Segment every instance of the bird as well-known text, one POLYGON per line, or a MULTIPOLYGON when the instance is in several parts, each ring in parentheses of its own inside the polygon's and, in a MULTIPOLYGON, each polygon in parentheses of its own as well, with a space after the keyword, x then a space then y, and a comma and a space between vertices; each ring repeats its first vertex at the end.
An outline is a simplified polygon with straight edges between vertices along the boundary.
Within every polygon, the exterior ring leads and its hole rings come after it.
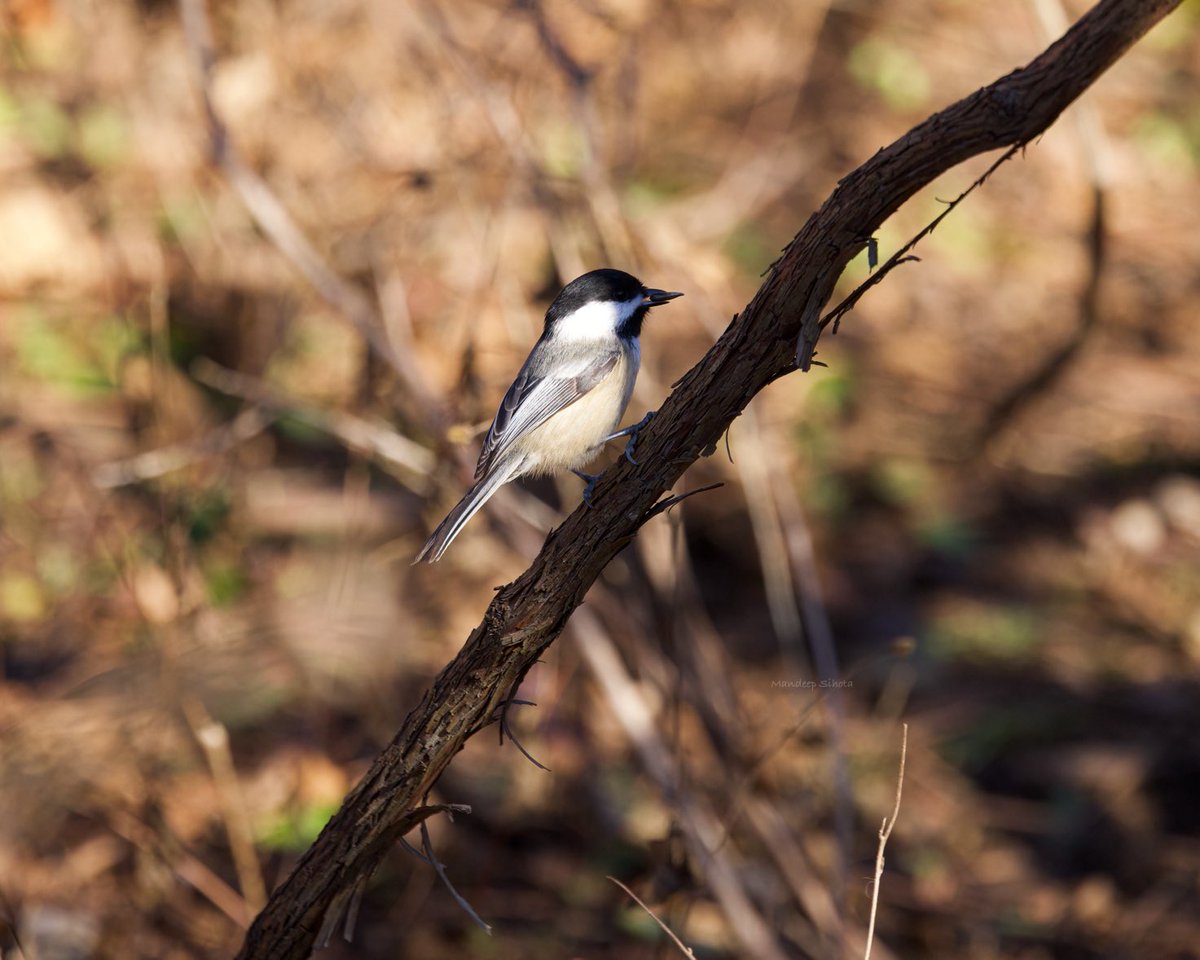
POLYGON ((586 482, 583 498, 590 507, 596 478, 581 471, 609 440, 628 435, 625 454, 631 462, 638 431, 650 421, 653 411, 635 425, 616 431, 630 399, 640 366, 640 334, 647 312, 684 294, 646 287, 638 278, 618 269, 606 268, 590 271, 566 284, 547 308, 543 332, 506 392, 485 437, 474 474, 474 484, 427 539, 413 563, 437 562, 473 515, 505 483, 527 475, 546 475, 570 470, 586 482))

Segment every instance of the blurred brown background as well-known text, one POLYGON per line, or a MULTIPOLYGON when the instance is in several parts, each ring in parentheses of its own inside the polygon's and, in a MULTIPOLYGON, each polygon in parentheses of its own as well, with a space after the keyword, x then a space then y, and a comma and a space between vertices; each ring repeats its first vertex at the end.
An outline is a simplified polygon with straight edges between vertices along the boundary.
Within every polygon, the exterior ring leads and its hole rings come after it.
MULTIPOLYGON (((0 11, 0 943, 6 957, 223 957, 235 951, 245 923, 480 617, 495 585, 515 577, 580 490, 573 477, 497 497, 434 568, 408 566, 428 531, 465 487, 453 450, 468 459, 560 284, 594 266, 615 265, 687 297, 649 318, 631 421, 655 406, 756 289, 761 272, 840 177, 922 117, 1029 60, 1081 3, 838 2, 215 0, 212 100, 248 177, 217 168, 177 6, 154 0, 18 0, 0 11), (295 222, 291 249, 244 202, 264 202, 255 173, 295 222), (402 374, 329 302, 350 292, 402 374)), ((902 720, 910 724, 906 788, 881 890, 877 957, 1195 957, 1200 936, 1200 230, 1200 5, 1192 0, 1145 39, 1047 133, 972 196, 820 346, 825 367, 774 384, 732 428, 727 448, 692 468, 683 487, 726 481, 649 525, 524 686, 512 727, 549 775, 484 734, 453 764, 436 800, 472 804, 473 814, 431 822, 433 845, 460 892, 496 930, 487 938, 420 861, 398 850, 366 888, 353 947, 336 942, 326 957, 663 957, 675 950, 606 875, 625 881, 701 956, 861 956, 878 827, 892 808, 902 720), (746 916, 768 932, 758 948, 747 946, 746 916), (716 859, 697 863, 698 835, 716 859)), ((982 157, 926 189, 878 233, 886 257, 987 167, 982 157)), ((865 258, 844 278, 846 292, 866 276, 865 258)))

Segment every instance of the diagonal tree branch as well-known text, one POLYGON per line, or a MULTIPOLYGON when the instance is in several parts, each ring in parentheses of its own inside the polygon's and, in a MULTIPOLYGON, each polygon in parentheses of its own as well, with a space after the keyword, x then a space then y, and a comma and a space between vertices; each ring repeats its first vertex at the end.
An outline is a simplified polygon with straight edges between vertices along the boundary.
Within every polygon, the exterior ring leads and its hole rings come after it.
POLYGON ((1029 143, 1155 23, 1177 6, 1180 0, 1102 0, 1060 39, 1029 64, 930 117, 848 175, 793 239, 750 304, 732 322, 709 352, 680 382, 640 440, 638 466, 621 460, 600 479, 594 510, 577 509, 551 536, 527 572, 500 590, 459 654, 445 667, 396 735, 252 925, 239 956, 246 958, 306 958, 330 904, 374 869, 395 843, 420 820, 415 810, 467 739, 491 723, 508 690, 555 639, 605 565, 630 542, 659 499, 699 457, 711 453, 725 430, 763 386, 796 369, 796 346, 803 336, 811 349, 819 335, 818 317, 844 267, 885 219, 917 191, 960 162, 984 152, 1029 143))

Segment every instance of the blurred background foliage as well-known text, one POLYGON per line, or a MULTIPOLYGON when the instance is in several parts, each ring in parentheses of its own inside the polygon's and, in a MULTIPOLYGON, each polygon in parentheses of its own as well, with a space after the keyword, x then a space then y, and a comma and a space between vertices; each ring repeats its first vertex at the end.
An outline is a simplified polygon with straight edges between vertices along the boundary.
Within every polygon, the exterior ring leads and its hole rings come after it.
MULTIPOLYGON (((0 11, 0 944, 4 957, 221 957, 234 951, 246 922, 476 623, 495 586, 517 574, 579 490, 573 479, 499 496, 434 568, 408 566, 428 530, 460 493, 479 437, 559 285, 593 266, 615 265, 688 297, 650 318, 631 419, 654 407, 756 289, 762 272, 840 177, 924 116, 1027 61, 1046 45, 1045 24, 1087 8, 1054 0, 853 2, 212 0, 214 106, 244 164, 261 176, 327 267, 364 298, 378 338, 406 362, 401 376, 290 260, 217 165, 176 5, 152 0, 9 0, 0 11)), ((437 800, 472 804, 473 814, 431 823, 435 848, 461 892, 496 929, 484 937, 424 864, 399 850, 366 888, 354 946, 333 945, 328 957, 652 957, 670 955, 659 930, 606 876, 625 881, 704 957, 749 955, 728 902, 684 844, 696 803, 714 810, 730 874, 785 955, 860 956, 879 819, 892 809, 901 719, 910 724, 907 782, 882 888, 877 956, 1189 957, 1200 937, 1200 324, 1200 3, 1189 0, 946 222, 820 346, 825 367, 772 385, 682 486, 726 482, 653 523, 595 587, 583 613, 525 684, 513 727, 550 775, 487 735, 472 742, 441 783, 437 800), (628 736, 614 684, 626 679, 678 769, 665 789, 628 736)), ((986 156, 940 178, 878 231, 886 257, 986 168, 986 156)), ((861 257, 844 278, 845 292, 867 275, 861 257)))

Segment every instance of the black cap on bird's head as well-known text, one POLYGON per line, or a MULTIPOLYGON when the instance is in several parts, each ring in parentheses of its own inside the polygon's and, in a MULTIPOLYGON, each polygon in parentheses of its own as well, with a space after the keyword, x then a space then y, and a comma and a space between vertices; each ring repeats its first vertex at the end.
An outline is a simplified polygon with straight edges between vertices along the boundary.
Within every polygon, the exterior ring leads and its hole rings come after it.
POLYGON ((652 307, 666 303, 684 294, 645 287, 636 277, 617 269, 605 268, 592 271, 573 280, 565 286, 547 310, 545 325, 547 334, 570 318, 573 324, 576 317, 582 319, 585 313, 594 313, 600 332, 606 327, 622 337, 635 337, 639 335, 646 312, 652 307))

